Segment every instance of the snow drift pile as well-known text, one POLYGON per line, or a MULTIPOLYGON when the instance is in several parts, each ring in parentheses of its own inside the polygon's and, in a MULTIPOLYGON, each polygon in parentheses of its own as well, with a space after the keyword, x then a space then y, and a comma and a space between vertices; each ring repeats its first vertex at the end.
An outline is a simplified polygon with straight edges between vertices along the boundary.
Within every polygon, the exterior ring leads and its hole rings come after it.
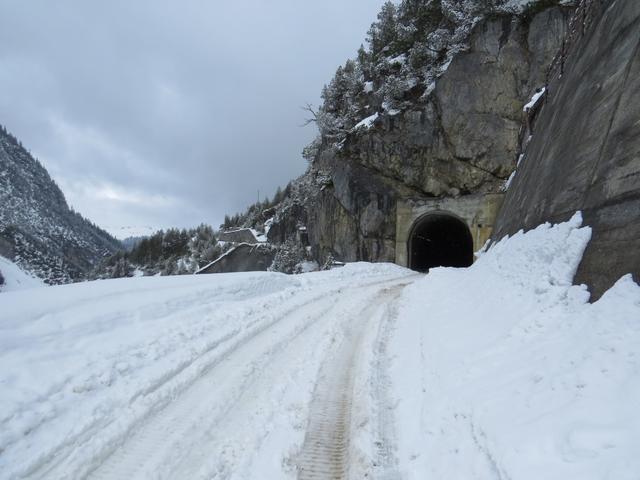
POLYGON ((585 288, 571 283, 590 234, 589 228, 580 228, 581 218, 578 214, 569 222, 551 227, 547 223, 525 234, 519 233, 495 245, 467 270, 437 269, 406 289, 392 349, 397 355, 391 370, 397 402, 398 450, 404 478, 593 479, 637 479, 640 463, 636 448, 640 442, 640 419, 636 413, 640 400, 640 288, 627 275, 594 304, 587 303, 589 295, 585 288))

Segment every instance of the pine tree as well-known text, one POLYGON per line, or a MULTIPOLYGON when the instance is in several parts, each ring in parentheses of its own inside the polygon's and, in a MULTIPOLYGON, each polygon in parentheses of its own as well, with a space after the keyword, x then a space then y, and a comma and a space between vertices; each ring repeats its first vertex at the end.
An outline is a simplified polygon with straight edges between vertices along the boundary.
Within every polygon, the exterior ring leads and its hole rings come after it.
POLYGON ((380 12, 378 14, 377 21, 372 24, 368 32, 368 41, 373 55, 377 57, 385 48, 390 51, 393 46, 393 42, 397 39, 397 11, 393 2, 388 1, 383 4, 380 12))

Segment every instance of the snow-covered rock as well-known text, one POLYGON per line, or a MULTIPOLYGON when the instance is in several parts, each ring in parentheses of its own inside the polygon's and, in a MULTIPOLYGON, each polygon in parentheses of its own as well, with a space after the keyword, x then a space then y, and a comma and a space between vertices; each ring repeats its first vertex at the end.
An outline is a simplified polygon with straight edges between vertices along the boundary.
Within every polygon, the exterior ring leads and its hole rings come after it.
POLYGON ((379 115, 377 112, 363 119, 354 126, 354 130, 361 128, 369 129, 375 122, 378 119, 379 115))
POLYGON ((535 107, 541 99, 542 99, 546 92, 546 89, 547 88, 543 87, 540 89, 533 95, 528 103, 524 105, 523 110, 524 112, 528 112, 535 107))

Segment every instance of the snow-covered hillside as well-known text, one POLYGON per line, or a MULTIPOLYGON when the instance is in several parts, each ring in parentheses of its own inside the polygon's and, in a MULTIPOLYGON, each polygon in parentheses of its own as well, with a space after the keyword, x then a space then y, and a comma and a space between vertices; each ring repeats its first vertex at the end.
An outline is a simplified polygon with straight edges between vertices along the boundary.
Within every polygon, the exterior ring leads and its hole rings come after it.
POLYGON ((583 288, 571 286, 571 279, 590 234, 578 217, 555 227, 547 225, 496 244, 468 269, 436 269, 425 276, 389 264, 351 264, 336 270, 289 276, 271 272, 109 280, 0 294, 0 478, 223 478, 228 479, 333 478, 636 479, 640 460, 634 453, 640 437, 640 424, 635 411, 640 401, 640 288, 627 276, 594 305, 583 288))
POLYGON ((28 270, 50 284, 68 283, 83 278, 99 261, 121 249, 122 245, 107 233, 70 209, 62 192, 46 170, 17 139, 0 126, 0 254, 11 259, 22 268, 28 270))
POLYGON ((0 292, 5 292, 44 286, 44 282, 41 280, 25 272, 18 266, 0 255, 0 292))

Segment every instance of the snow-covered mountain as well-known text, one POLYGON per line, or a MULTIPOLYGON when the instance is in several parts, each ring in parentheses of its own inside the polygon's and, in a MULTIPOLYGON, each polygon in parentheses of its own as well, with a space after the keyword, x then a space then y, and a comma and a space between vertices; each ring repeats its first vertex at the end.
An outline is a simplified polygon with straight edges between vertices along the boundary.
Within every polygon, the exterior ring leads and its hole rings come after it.
POLYGON ((16 263, 24 270, 31 272, 50 284, 66 283, 81 279, 100 259, 121 249, 122 245, 113 237, 72 210, 68 205, 62 192, 45 169, 22 145, 17 139, 2 127, 0 131, 0 254, 16 263))

